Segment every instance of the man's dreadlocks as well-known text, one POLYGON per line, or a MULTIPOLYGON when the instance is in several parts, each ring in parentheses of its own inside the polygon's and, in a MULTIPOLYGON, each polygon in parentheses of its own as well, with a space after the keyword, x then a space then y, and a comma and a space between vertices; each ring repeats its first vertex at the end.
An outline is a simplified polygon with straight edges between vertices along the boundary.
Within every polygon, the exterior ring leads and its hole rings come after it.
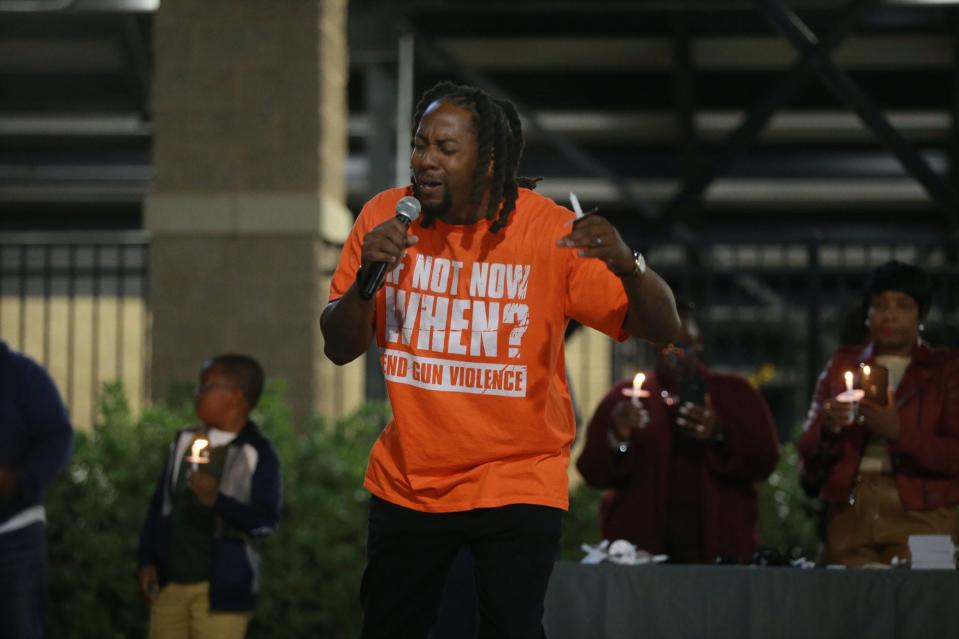
MULTIPOLYGON (((451 103, 472 113, 478 142, 477 160, 470 201, 478 205, 482 200, 486 183, 486 174, 489 163, 493 160, 493 173, 489 184, 490 194, 485 217, 492 220, 499 213, 489 230, 495 233, 507 223, 509 215, 515 208, 519 187, 534 189, 537 180, 516 176, 524 145, 522 126, 517 110, 510 101, 493 98, 482 89, 446 82, 440 82, 424 93, 417 105, 413 120, 412 134, 414 138, 425 111, 429 105, 438 100, 451 103)), ((427 227, 432 224, 432 219, 424 217, 422 224, 427 227)))

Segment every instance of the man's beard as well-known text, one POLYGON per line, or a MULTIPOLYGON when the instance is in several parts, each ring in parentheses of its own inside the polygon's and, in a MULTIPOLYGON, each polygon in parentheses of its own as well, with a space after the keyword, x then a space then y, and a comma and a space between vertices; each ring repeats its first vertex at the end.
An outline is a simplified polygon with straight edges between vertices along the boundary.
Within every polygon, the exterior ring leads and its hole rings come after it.
POLYGON ((417 184, 413 182, 413 194, 421 203, 422 207, 421 212, 424 217, 430 222, 441 217, 449 212, 452 207, 452 201, 450 193, 448 189, 444 189, 444 194, 442 199, 439 203, 431 204, 424 204, 420 195, 417 184))

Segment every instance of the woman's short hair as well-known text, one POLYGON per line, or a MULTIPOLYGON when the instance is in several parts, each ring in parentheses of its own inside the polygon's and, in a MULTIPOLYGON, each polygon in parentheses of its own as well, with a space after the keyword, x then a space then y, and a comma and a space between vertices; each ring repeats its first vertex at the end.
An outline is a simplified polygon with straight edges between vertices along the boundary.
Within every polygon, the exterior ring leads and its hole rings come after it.
POLYGON ((932 295, 932 283, 926 272, 921 267, 893 260, 878 266, 871 274, 865 289, 862 304, 863 313, 867 314, 873 297, 887 291, 898 291, 906 294, 913 298, 919 308, 919 317, 924 318, 930 307, 932 295))

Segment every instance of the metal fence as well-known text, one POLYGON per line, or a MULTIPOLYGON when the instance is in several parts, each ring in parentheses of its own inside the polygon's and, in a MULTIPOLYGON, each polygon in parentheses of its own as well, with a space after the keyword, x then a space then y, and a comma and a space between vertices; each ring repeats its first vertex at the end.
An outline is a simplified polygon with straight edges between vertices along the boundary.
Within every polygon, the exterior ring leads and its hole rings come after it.
MULTIPOLYGON (((671 283, 675 291, 697 303, 704 328, 706 361, 711 367, 741 373, 758 383, 774 415, 782 440, 793 437, 807 410, 814 381, 838 343, 865 338, 859 309, 866 280, 874 267, 893 258, 922 266, 930 273, 936 286, 933 304, 923 336, 935 346, 955 346, 959 341, 959 266, 956 259, 958 245, 946 245, 937 237, 864 243, 853 239, 839 240, 810 237, 775 242, 733 241, 698 246, 661 245, 647 251, 650 264, 671 283)), ((632 340, 616 347, 613 359, 613 378, 620 379, 652 366, 655 357, 651 348, 632 340)))
POLYGON ((119 233, 31 234, 0 235, 0 337, 13 348, 24 352, 43 364, 49 370, 69 407, 74 422, 82 428, 95 422, 99 394, 105 382, 123 382, 132 409, 137 413, 148 397, 149 379, 148 245, 145 233, 119 233))

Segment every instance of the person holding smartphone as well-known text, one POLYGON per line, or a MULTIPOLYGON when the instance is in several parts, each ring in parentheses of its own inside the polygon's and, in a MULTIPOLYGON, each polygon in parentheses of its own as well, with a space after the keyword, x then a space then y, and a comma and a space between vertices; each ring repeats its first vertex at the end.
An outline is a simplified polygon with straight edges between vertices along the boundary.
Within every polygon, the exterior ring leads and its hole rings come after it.
POLYGON ((840 346, 819 378, 800 443, 803 483, 826 503, 826 551, 828 563, 852 566, 910 560, 908 536, 920 534, 957 534, 957 505, 959 501, 959 353, 953 349, 931 348, 922 338, 923 322, 931 307, 932 287, 927 273, 916 266, 892 260, 874 269, 864 292, 862 303, 869 344, 840 346), (845 389, 844 372, 854 371, 867 395, 856 406, 834 400, 845 389), (864 366, 871 367, 867 377, 864 366))
POLYGON ((693 305, 683 300, 676 300, 681 322, 680 338, 659 348, 656 369, 642 386, 651 394, 636 404, 621 392, 630 386, 630 379, 616 384, 601 401, 589 424, 584 448, 577 462, 577 469, 592 487, 606 491, 601 506, 601 533, 606 540, 624 539, 653 554, 667 554, 674 563, 750 562, 757 543, 757 494, 754 484, 768 477, 778 462, 778 443, 771 415, 761 395, 741 376, 709 370, 701 361, 703 342, 693 305))

